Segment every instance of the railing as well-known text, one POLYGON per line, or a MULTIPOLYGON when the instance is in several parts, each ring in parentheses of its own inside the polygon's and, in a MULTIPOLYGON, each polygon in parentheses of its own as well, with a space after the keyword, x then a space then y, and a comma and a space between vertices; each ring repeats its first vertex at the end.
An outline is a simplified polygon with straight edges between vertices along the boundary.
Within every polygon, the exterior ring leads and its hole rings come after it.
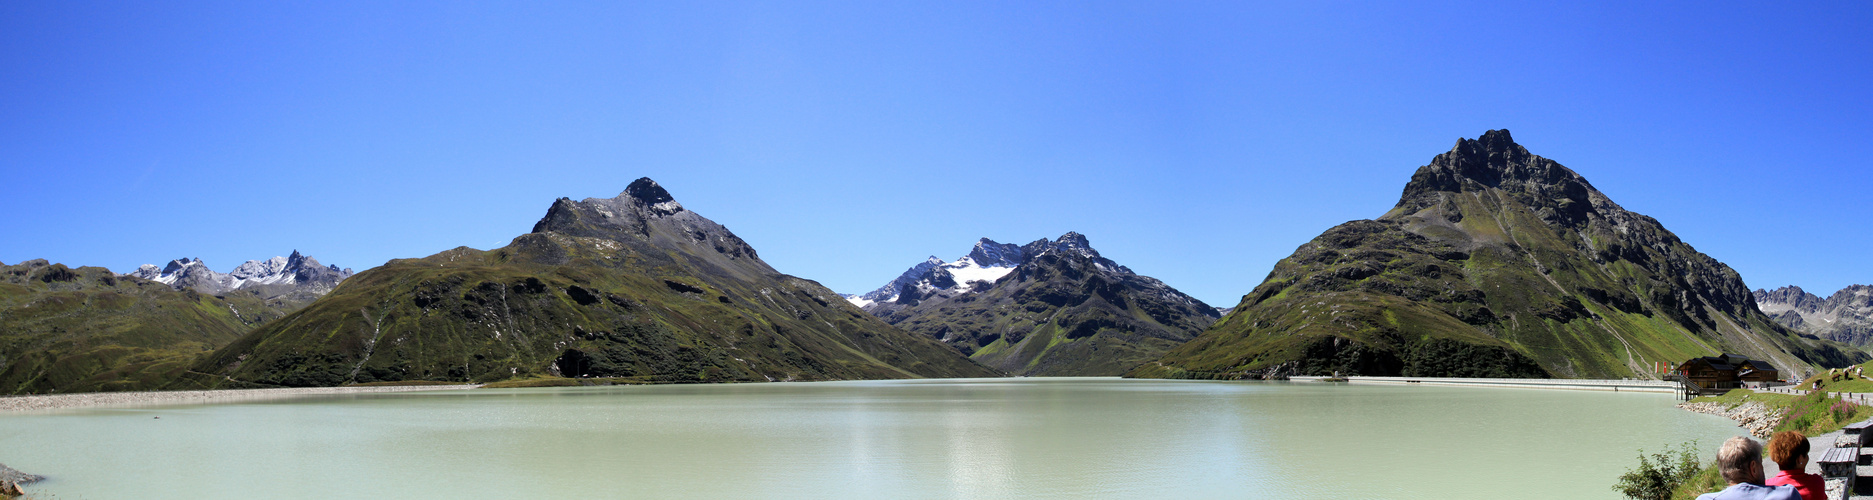
MULTIPOLYGON (((1639 379, 1625 380, 1593 379, 1542 379, 1520 378, 1457 378, 1435 377, 1383 377, 1352 376, 1344 378, 1350 383, 1457 386, 1506 387, 1587 390, 1649 392, 1677 392, 1681 389, 1675 382, 1639 379)), ((1289 380, 1321 380, 1327 377, 1295 376, 1289 380)))
MULTIPOLYGON (((1838 399, 1862 405, 1873 405, 1873 393, 1827 392, 1826 397, 1838 399)), ((1768 388, 1755 388, 1757 392, 1782 394, 1794 396, 1804 396, 1813 394, 1814 390, 1801 390, 1788 387, 1772 387, 1768 388)))

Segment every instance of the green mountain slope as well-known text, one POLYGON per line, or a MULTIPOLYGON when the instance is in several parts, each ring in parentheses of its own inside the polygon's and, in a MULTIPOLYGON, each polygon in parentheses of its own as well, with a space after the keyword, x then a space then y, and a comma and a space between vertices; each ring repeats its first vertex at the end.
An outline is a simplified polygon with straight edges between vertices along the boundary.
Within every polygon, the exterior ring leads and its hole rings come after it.
POLYGON ((487 251, 459 248, 420 259, 402 259, 355 275, 305 309, 263 327, 214 354, 178 387, 260 385, 306 386, 401 380, 491 381, 528 376, 602 377, 661 382, 692 382, 998 376, 937 341, 905 333, 859 310, 816 282, 780 274, 759 259, 753 248, 723 227, 682 207, 654 182, 641 178, 615 199, 557 200, 531 233, 517 237, 506 247, 487 251))
POLYGON ((1678 362, 1696 356, 1737 351, 1801 374, 1820 366, 1843 366, 1868 359, 1864 353, 1834 343, 1798 337, 1763 316, 1735 271, 1681 241, 1652 218, 1624 210, 1573 171, 1516 145, 1506 130, 1496 130, 1474 140, 1460 139, 1454 148, 1416 171, 1396 207, 1376 220, 1352 221, 1331 229, 1286 257, 1233 311, 1198 338, 1127 374, 1140 377, 1221 378, 1341 372, 1370 375, 1509 377, 1542 376, 1601 378, 1648 377, 1653 361, 1678 362))
POLYGON ((970 355, 975 361, 1014 374, 1030 376, 1116 376, 1143 362, 1153 360, 1171 348, 1195 337, 1218 318, 1213 308, 1150 277, 1138 275, 1093 251, 1084 236, 1070 232, 1055 241, 1041 240, 1022 247, 1023 262, 993 284, 950 297, 929 298, 909 307, 891 311, 885 319, 908 331, 943 340, 970 355))
POLYGON ((128 276, 119 276, 101 267, 70 268, 40 259, 0 268, 0 394, 134 390, 150 390, 165 384, 212 350, 233 341, 259 323, 282 315, 284 311, 249 293, 225 297, 175 290, 164 284, 128 276))

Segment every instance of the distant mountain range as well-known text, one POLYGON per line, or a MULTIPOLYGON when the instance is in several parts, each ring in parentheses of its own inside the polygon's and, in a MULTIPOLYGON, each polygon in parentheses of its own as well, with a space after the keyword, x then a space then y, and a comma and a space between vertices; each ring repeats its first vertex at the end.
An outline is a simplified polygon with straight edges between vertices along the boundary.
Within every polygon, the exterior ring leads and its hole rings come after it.
POLYGON ((161 269, 148 263, 128 275, 170 285, 178 289, 193 289, 203 293, 218 294, 230 291, 272 285, 291 285, 291 289, 304 289, 322 295, 353 274, 352 269, 333 266, 322 266, 316 259, 302 255, 296 250, 287 257, 274 257, 265 261, 249 260, 225 275, 211 270, 200 259, 188 258, 173 260, 161 269))
POLYGON ((1220 316, 1216 309, 1149 277, 1138 275, 1128 268, 1100 255, 1083 235, 1071 231, 1052 241, 1044 238, 1019 246, 980 239, 968 255, 948 264, 933 256, 874 292, 847 298, 898 327, 947 342, 978 362, 1012 374, 1038 376, 1113 376, 1158 356, 1178 344, 1192 338, 1220 316))
POLYGON ((1655 361, 1673 362, 1723 352, 1739 352, 1796 374, 1867 360, 1865 352, 1837 343, 1798 337, 1752 307, 1752 297, 1735 270, 1685 244, 1654 219, 1621 208, 1574 171, 1516 145, 1507 130, 1492 130, 1475 139, 1464 139, 1412 175, 1395 207, 1376 220, 1356 220, 1331 228, 1287 257, 1228 314, 1202 335, 1128 374, 1141 377, 1228 378, 1332 374, 1483 377, 1645 377, 1655 361))
POLYGON ((1793 330, 1863 347, 1873 345, 1873 285, 1852 285, 1835 292, 1824 300, 1793 285, 1771 290, 1757 289, 1751 293, 1759 308, 1778 323, 1793 330))
POLYGON ((557 199, 533 228, 496 250, 457 248, 418 259, 399 259, 356 274, 300 254, 246 262, 224 275, 189 257, 123 274, 34 260, 0 267, 0 393, 339 385, 390 382, 603 379, 610 382, 712 382, 944 377, 1116 375, 1143 377, 1230 379, 1321 374, 1486 377, 1649 378, 1652 365, 1731 351, 1767 361, 1793 375, 1862 362, 1873 339, 1873 287, 1855 285, 1822 299, 1794 287, 1750 292, 1734 270, 1689 246, 1652 218, 1625 210, 1575 172, 1516 144, 1504 129, 1458 143, 1413 174, 1394 208, 1379 217, 1336 225, 1300 247, 1230 309, 1213 307, 1106 258, 1077 232, 1016 246, 984 238, 954 263, 931 257, 872 292, 841 296, 810 280, 779 273, 733 232, 683 206, 655 181, 639 179, 614 198, 557 199))
MULTIPOLYGON (((951 297, 968 292, 978 286, 990 284, 1010 272, 1023 261, 1024 248, 1018 245, 998 243, 983 237, 968 254, 953 262, 946 262, 934 256, 910 268, 892 281, 877 289, 862 295, 843 295, 848 301, 877 315, 883 316, 930 299, 951 297)), ((1045 244, 1047 240, 1043 239, 1028 245, 1032 246, 1045 244)))

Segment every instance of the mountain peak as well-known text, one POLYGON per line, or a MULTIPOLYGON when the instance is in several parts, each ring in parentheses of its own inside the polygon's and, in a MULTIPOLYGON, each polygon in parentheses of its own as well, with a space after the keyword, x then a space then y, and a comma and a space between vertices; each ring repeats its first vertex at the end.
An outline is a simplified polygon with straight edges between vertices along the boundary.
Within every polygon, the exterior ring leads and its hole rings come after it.
POLYGON ((673 197, 655 181, 647 177, 643 177, 634 181, 621 193, 620 197, 628 197, 637 201, 643 205, 654 205, 666 202, 675 201, 673 197))
POLYGON ((1020 264, 1024 257, 1020 245, 1000 243, 985 237, 979 240, 965 258, 980 266, 989 267, 1012 267, 1020 264))
POLYGON ((1064 250, 1071 249, 1091 249, 1089 241, 1085 236, 1077 232, 1069 231, 1057 239, 1055 243, 1055 248, 1064 250))
POLYGON ((1476 139, 1460 138, 1449 152, 1437 155, 1429 164, 1419 168, 1405 188, 1394 210, 1400 215, 1409 215, 1444 202, 1448 193, 1484 192, 1494 189, 1515 197, 1525 205, 1542 212, 1542 218, 1547 222, 1570 226, 1584 223, 1592 213, 1619 209, 1580 175, 1552 160, 1533 154, 1513 140, 1507 129, 1488 130, 1476 139))
POLYGON ((1071 252, 1094 258, 1102 258, 1098 252, 1092 248, 1086 236, 1070 230, 1055 240, 1050 240, 1043 238, 1021 247, 1024 259, 1031 259, 1049 251, 1071 252))
POLYGON ((634 208, 644 215, 650 217, 662 217, 684 212, 682 205, 674 200, 673 196, 653 180, 647 177, 642 177, 631 183, 614 201, 622 205, 634 208))
POLYGON ((1515 143, 1508 129, 1493 129, 1487 131, 1475 140, 1459 139, 1457 147, 1461 147, 1467 142, 1484 151, 1505 152, 1514 149, 1520 149, 1526 152, 1525 148, 1515 143))

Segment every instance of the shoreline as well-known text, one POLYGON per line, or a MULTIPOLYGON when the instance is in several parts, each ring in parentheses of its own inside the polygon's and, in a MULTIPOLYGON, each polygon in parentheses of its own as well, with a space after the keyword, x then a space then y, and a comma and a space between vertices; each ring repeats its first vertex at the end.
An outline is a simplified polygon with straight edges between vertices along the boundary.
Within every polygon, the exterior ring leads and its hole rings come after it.
MULTIPOLYGON (((1470 378, 1343 376, 1348 384, 1411 385, 1465 387, 1519 388, 1534 389, 1621 392, 1675 393, 1680 390, 1676 382, 1649 380, 1559 379, 1470 378)), ((1295 381, 1321 381, 1330 377, 1314 376, 1293 376, 1288 379, 1295 381)))
POLYGON ((104 392, 17 396, 0 396, 0 413, 55 410, 101 407, 131 407, 169 405, 206 404, 284 399, 316 395, 358 394, 471 389, 481 387, 480 383, 457 385, 431 385, 241 389, 178 391, 104 392))
MULTIPOLYGON (((109 392, 8 396, 0 396, 0 413, 5 413, 103 407, 132 407, 166 405, 211 404, 293 398, 305 396, 475 389, 484 384, 450 385, 366 386, 165 391, 109 392)), ((1677 383, 1649 380, 1546 379, 1512 379, 1344 376, 1348 384, 1507 388, 1625 392, 1674 393, 1678 391, 1677 383)), ((1330 378, 1322 376, 1294 376, 1289 380, 1317 382, 1330 378)))

